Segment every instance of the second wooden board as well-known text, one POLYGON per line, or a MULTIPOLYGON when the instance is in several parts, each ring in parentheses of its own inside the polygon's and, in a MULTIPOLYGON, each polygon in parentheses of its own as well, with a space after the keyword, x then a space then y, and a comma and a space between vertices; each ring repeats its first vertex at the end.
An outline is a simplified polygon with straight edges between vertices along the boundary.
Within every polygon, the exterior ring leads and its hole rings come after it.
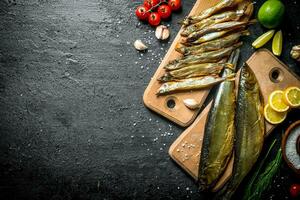
MULTIPOLYGON (((269 51, 265 49, 261 49, 252 55, 246 62, 255 74, 260 86, 263 96, 265 104, 267 103, 269 94, 275 90, 283 90, 290 86, 296 86, 300 87, 300 79, 292 72, 288 68, 288 67, 279 60, 269 51)), ((203 141, 205 122, 211 105, 209 104, 196 119, 194 123, 179 136, 169 149, 169 153, 172 159, 175 161, 196 180, 198 177, 198 171, 202 145, 202 139, 203 141)), ((222 187, 230 177, 232 173, 233 159, 231 159, 226 170, 214 189, 212 190, 215 191, 222 187)), ((274 126, 266 122, 266 132, 268 136, 275 126, 274 126)))

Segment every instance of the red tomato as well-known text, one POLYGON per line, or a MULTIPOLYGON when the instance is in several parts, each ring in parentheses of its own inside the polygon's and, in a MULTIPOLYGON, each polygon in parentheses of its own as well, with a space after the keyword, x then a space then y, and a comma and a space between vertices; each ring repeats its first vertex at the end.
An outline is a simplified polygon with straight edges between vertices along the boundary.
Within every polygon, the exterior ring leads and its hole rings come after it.
POLYGON ((154 6, 155 6, 160 3, 160 0, 144 0, 144 6, 145 6, 150 9, 154 6))
POLYGON ((168 4, 174 12, 175 11, 176 11, 180 9, 181 7, 181 0, 169 0, 168 3, 168 4))
POLYGON ((150 10, 146 7, 142 5, 140 6, 138 6, 135 12, 135 13, 138 18, 138 19, 143 20, 147 20, 150 14, 151 13, 147 11, 150 10))
POLYGON ((300 184, 292 184, 290 188, 290 196, 295 198, 296 197, 300 194, 300 184))
POLYGON ((171 15, 171 11, 172 13, 170 6, 166 5, 160 5, 158 8, 158 13, 162 19, 166 19, 170 17, 171 15))
POLYGON ((152 12, 149 17, 148 20, 149 24, 153 26, 156 26, 160 24, 161 19, 160 15, 156 12, 152 12))

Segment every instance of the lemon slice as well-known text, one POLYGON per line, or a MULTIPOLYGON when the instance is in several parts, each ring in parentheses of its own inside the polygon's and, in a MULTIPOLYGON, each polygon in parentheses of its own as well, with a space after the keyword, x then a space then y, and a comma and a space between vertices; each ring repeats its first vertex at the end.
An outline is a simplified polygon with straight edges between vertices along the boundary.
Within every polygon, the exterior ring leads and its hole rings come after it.
POLYGON ((274 36, 272 43, 272 50, 274 55, 279 56, 281 55, 282 49, 282 41, 283 43, 282 31, 280 30, 279 32, 278 30, 274 36))
POLYGON ((255 48, 259 48, 261 47, 269 41, 273 36, 275 32, 275 30, 269 30, 269 31, 263 34, 255 40, 252 44, 253 47, 255 48))
POLYGON ((284 92, 284 100, 286 104, 292 107, 296 107, 300 106, 300 88, 296 87, 291 87, 287 88, 284 92))
POLYGON ((268 103, 264 108, 264 114, 265 118, 269 123, 274 124, 278 124, 284 121, 287 115, 287 112, 277 112, 272 109, 268 103))
POLYGON ((268 102, 269 104, 272 109, 278 112, 284 112, 288 110, 289 108, 289 107, 284 101, 284 92, 280 90, 276 90, 274 91, 270 94, 268 102))

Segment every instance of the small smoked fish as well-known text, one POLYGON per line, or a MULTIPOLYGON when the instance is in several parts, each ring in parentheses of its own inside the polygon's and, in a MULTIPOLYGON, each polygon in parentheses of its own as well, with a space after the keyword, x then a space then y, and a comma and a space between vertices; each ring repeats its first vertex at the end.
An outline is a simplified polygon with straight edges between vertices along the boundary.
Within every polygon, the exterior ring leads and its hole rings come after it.
POLYGON ((238 32, 218 39, 206 42, 199 45, 189 46, 181 45, 183 44, 179 43, 176 46, 176 51, 185 55, 189 55, 194 54, 192 55, 197 55, 204 52, 218 50, 223 48, 228 47, 232 45, 238 41, 240 37, 245 35, 249 35, 251 33, 247 30, 239 32, 238 32))
POLYGON ((187 37, 187 36, 196 31, 198 31, 209 25, 215 24, 228 21, 237 21, 243 15, 244 11, 245 10, 238 10, 236 11, 228 11, 218 14, 212 16, 194 24, 192 24, 186 27, 185 28, 181 33, 181 36, 187 37))
POLYGON ((244 27, 247 25, 252 24, 256 22, 256 20, 252 20, 248 22, 246 22, 232 21, 220 23, 218 24, 214 24, 204 28, 199 31, 195 32, 194 32, 187 37, 186 41, 190 43, 196 40, 202 36, 208 33, 219 31, 230 30, 242 27, 244 27))
POLYGON ((239 42, 229 47, 214 51, 206 52, 203 53, 199 55, 189 55, 182 59, 177 59, 172 61, 167 65, 164 68, 167 70, 173 70, 182 68, 193 64, 208 63, 217 62, 223 58, 229 56, 233 50, 241 46, 243 42, 239 42))
POLYGON ((158 90, 157 95, 161 95, 166 94, 173 92, 180 91, 185 91, 190 90, 207 88, 217 84, 227 79, 223 77, 207 76, 203 76, 205 77, 184 79, 180 81, 176 82, 167 82, 163 84, 162 85, 158 90))
POLYGON ((235 153, 233 168, 233 175, 229 181, 216 196, 216 199, 222 199, 226 200, 230 199, 244 178, 249 172, 256 162, 261 152, 264 142, 265 128, 263 112, 263 100, 259 85, 256 78, 254 73, 247 64, 241 69, 237 102, 236 119, 236 131, 234 143, 235 153))
POLYGON ((195 41, 191 42, 191 43, 187 41, 187 38, 182 38, 181 41, 182 44, 188 46, 192 46, 198 44, 199 44, 210 41, 216 39, 220 38, 231 33, 238 32, 239 32, 245 28, 246 27, 242 27, 242 29, 232 30, 226 30, 214 32, 208 33, 201 37, 195 41))
MULTIPOLYGON (((221 84, 217 86, 216 94, 209 112, 205 127, 203 143, 202 147, 200 160, 198 181, 199 183, 199 188, 202 192, 210 189, 214 187, 216 183, 224 172, 231 157, 233 149, 233 144, 235 129, 234 123, 235 121, 235 82, 231 80, 224 80, 221 84)), ((225 68, 221 77, 225 77, 234 74, 240 52, 237 48, 231 55, 228 62, 232 64, 232 68, 225 68)))
POLYGON ((162 77, 158 80, 162 82, 175 81, 179 79, 184 79, 189 78, 202 76, 209 75, 219 75, 222 69, 226 66, 228 66, 228 64, 226 63, 203 63, 201 64, 197 64, 185 67, 177 70, 169 71, 162 76, 162 77))
POLYGON ((219 3, 214 6, 211 7, 205 10, 200 13, 199 14, 199 15, 187 17, 182 23, 182 24, 186 26, 190 24, 195 23, 207 18, 221 10, 227 8, 232 7, 243 1, 244 0, 221 0, 219 3))

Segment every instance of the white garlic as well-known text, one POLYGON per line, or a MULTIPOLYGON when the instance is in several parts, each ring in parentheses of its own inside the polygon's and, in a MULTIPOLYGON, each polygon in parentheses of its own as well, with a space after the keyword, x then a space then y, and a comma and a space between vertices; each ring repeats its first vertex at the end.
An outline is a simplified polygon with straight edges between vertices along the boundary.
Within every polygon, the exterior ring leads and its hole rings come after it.
POLYGON ((290 53, 291 57, 299 61, 300 63, 300 45, 297 45, 293 47, 290 53))
POLYGON ((168 39, 170 35, 170 31, 169 30, 166 26, 162 25, 158 26, 157 27, 155 33, 156 38, 160 40, 164 40, 168 39))
POLYGON ((137 40, 134 42, 134 46, 137 50, 142 51, 148 49, 148 48, 141 40, 137 40))
POLYGON ((195 109, 196 109, 200 107, 200 104, 194 99, 187 99, 183 100, 184 105, 190 109, 194 110, 195 109))

